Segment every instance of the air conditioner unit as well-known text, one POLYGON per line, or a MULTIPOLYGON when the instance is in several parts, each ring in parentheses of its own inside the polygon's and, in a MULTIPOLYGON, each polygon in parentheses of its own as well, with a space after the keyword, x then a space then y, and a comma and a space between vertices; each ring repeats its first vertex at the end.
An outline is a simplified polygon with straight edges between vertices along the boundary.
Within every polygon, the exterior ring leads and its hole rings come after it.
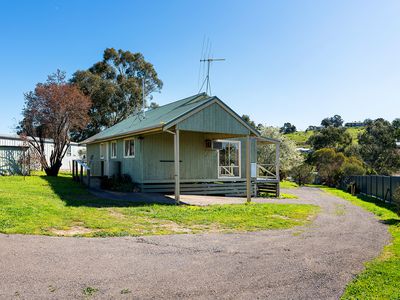
POLYGON ((212 149, 215 150, 221 150, 222 148, 222 142, 214 141, 212 141, 212 149))

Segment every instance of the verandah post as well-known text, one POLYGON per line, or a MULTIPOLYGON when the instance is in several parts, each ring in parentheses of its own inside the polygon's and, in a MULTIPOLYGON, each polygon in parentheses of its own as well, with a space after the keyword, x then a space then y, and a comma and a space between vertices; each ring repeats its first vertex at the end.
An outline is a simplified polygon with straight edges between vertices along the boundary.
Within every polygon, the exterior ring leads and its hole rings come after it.
POLYGON ((246 187, 247 201, 248 203, 251 202, 251 183, 250 164, 250 135, 247 135, 246 138, 246 187))
POLYGON ((277 188, 276 193, 277 197, 280 197, 280 173, 279 175, 280 167, 280 144, 279 142, 275 144, 276 146, 276 151, 275 166, 276 170, 277 188))
POLYGON ((179 140, 179 130, 177 129, 175 130, 174 139, 174 167, 175 187, 175 200, 177 204, 180 202, 180 167, 179 140))

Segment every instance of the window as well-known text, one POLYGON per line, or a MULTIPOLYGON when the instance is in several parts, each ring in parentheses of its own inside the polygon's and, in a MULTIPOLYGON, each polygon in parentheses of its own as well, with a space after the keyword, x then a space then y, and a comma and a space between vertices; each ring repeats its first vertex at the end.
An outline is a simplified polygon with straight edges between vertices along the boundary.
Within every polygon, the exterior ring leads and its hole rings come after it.
POLYGON ((68 146, 66 153, 66 156, 69 157, 70 157, 72 153, 71 148, 71 146, 68 146))
POLYGON ((124 157, 134 157, 135 155, 135 143, 134 139, 127 139, 125 140, 124 141, 124 157))
POLYGON ((116 141, 112 141, 111 144, 111 158, 117 158, 117 143, 116 141))
POLYGON ((100 159, 104 159, 105 158, 105 154, 106 148, 105 150, 105 145, 106 144, 102 143, 100 145, 100 159))
POLYGON ((240 159, 241 161, 240 152, 240 141, 233 141, 221 140, 222 145, 220 150, 218 150, 218 177, 231 177, 233 178, 240 177, 240 159))

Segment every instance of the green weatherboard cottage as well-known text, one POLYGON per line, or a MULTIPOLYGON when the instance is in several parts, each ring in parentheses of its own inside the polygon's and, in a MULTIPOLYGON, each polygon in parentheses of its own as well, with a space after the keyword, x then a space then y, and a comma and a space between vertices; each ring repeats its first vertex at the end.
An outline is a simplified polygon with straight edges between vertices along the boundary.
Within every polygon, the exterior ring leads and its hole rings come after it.
POLYGON ((142 192, 174 193, 178 201, 180 194, 204 194, 245 195, 249 198, 256 193, 256 189, 266 184, 273 185, 277 194, 279 194, 279 159, 272 165, 257 165, 257 143, 276 144, 276 157, 279 158, 279 141, 262 137, 256 129, 249 125, 238 115, 217 97, 201 93, 130 117, 123 121, 91 137, 83 142, 87 147, 88 164, 91 170, 91 176, 109 176, 128 173, 140 187, 142 192))

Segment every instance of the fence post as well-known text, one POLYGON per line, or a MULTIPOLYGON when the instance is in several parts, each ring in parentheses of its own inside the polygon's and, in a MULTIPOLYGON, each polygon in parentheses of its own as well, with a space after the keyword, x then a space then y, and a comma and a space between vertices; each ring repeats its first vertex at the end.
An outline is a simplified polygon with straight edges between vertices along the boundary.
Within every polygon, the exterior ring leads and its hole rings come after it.
POLYGON ((385 197, 386 199, 385 194, 385 188, 384 190, 385 186, 385 176, 383 176, 381 177, 382 181, 381 179, 382 189, 382 198, 384 202, 386 200, 385 197))
POLYGON ((393 195, 393 189, 392 176, 390 176, 390 184, 389 182, 390 188, 389 186, 390 191, 389 196, 390 194, 389 199, 389 203, 392 203, 393 195))
POLYGON ((81 164, 80 169, 80 182, 83 182, 83 167, 81 164))
POLYGON ((373 185, 372 187, 373 179, 371 174, 370 177, 370 191, 369 192, 370 196, 373 196, 373 192, 372 189, 373 185))
POLYGON ((87 185, 90 189, 90 169, 87 169, 87 185))

